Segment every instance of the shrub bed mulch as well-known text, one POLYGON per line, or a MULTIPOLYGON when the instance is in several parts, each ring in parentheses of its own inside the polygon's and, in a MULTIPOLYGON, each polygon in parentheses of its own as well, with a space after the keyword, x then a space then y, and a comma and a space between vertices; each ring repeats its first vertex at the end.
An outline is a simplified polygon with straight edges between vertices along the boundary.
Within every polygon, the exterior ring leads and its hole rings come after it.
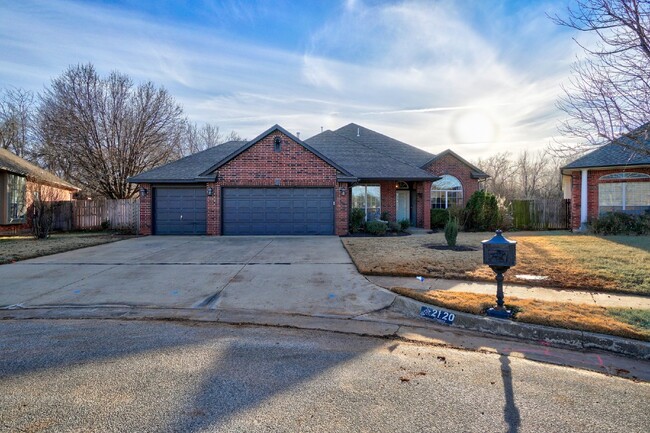
POLYGON ((399 237, 410 236, 412 233, 404 232, 388 232, 383 235, 374 235, 369 233, 363 232, 358 232, 354 233, 350 233, 339 237, 346 238, 370 238, 393 237, 399 237))
POLYGON ((461 245, 451 246, 439 244, 424 244, 423 246, 427 248, 442 251, 454 251, 459 252, 478 251, 480 248, 469 246, 461 245))

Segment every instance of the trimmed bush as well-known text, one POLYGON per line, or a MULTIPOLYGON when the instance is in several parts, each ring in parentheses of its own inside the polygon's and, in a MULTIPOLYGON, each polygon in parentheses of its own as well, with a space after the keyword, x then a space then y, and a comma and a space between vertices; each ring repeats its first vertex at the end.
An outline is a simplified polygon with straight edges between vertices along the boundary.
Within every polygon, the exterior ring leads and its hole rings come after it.
POLYGON ((591 221, 590 226, 591 231, 596 234, 609 235, 618 235, 623 234, 628 235, 632 234, 639 235, 650 234, 650 212, 647 212, 643 215, 637 215, 620 212, 608 212, 591 221))
POLYGON ((388 223, 388 227, 389 231, 394 232, 399 232, 401 231, 401 227, 399 223, 394 221, 388 223))
POLYGON ((410 220, 406 219, 402 219, 404 220, 400 220, 398 224, 399 224, 401 232, 402 231, 406 231, 410 226, 410 220))
POLYGON ((390 219, 390 213, 387 211, 382 211, 380 215, 380 220, 387 221, 391 220, 390 219))
POLYGON ((456 245, 459 228, 458 219, 456 218, 451 218, 447 223, 444 228, 445 238, 449 247, 455 247, 456 245))
POLYGON ((350 214, 350 231, 353 233, 359 232, 363 224, 365 217, 365 213, 363 209, 359 208, 353 208, 350 214))
POLYGON ((379 221, 370 221, 366 223, 366 232, 368 233, 376 236, 385 235, 387 230, 387 225, 385 222, 379 221))
POLYGON ((500 212, 496 196, 490 193, 483 191, 476 191, 470 198, 465 209, 465 218, 464 227, 465 231, 492 231, 499 228, 503 218, 500 212))
POLYGON ((446 209, 434 208, 430 210, 431 228, 443 228, 449 220, 449 211, 446 209))

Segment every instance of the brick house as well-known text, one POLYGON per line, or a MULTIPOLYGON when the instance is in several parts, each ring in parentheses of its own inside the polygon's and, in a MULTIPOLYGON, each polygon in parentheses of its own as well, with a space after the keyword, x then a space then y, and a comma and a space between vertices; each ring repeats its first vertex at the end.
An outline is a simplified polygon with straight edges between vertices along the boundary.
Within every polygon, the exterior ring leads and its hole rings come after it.
POLYGON ((650 142, 647 135, 650 124, 646 124, 631 133, 601 147, 562 167, 564 198, 571 198, 571 226, 573 230, 585 230, 588 222, 606 212, 617 211, 629 213, 642 213, 650 209, 650 142), (642 139, 631 140, 630 135, 644 134, 642 139))
POLYGON ((43 169, 19 157, 8 150, 0 148, 0 234, 15 234, 25 232, 30 229, 28 214, 35 197, 40 197, 44 200, 51 201, 67 201, 72 200, 74 194, 81 189, 76 187, 43 169))
POLYGON ((367 220, 379 219, 383 212, 393 221, 408 220, 416 227, 430 228, 430 208, 463 205, 487 175, 450 150, 435 155, 355 124, 350 124, 335 131, 326 131, 303 141, 276 124, 251 141, 232 141, 189 156, 133 177, 128 181, 139 184, 141 205, 141 234, 273 235, 300 234, 343 235, 348 234, 349 214, 352 208, 362 208, 367 220))

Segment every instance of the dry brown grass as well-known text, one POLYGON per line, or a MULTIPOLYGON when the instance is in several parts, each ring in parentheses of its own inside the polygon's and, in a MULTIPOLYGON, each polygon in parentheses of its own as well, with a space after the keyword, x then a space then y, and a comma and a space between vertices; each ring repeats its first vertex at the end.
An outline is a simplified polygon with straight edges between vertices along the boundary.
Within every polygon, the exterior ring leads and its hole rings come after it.
MULTIPOLYGON (((633 326, 609 315, 606 308, 591 305, 554 302, 546 302, 537 300, 508 297, 506 306, 516 311, 515 320, 520 322, 613 335, 641 340, 650 341, 650 331, 633 326)), ((494 305, 495 301, 495 296, 463 292, 433 291, 422 292, 407 288, 397 288, 391 289, 396 293, 430 304, 473 314, 483 314, 486 309, 494 305)))
MULTIPOLYGON (((530 280, 520 279, 516 275, 533 275, 547 277, 543 280, 535 280, 534 285, 559 288, 604 291, 618 291, 643 294, 650 294, 650 252, 642 248, 633 247, 601 237, 568 234, 564 235, 544 235, 524 233, 507 235, 517 241, 517 265, 506 274, 506 283, 531 284, 530 280)), ((482 264, 481 241, 491 237, 492 233, 459 233, 458 245, 478 247, 477 251, 466 252, 433 250, 426 248, 426 244, 446 244, 442 232, 429 235, 394 238, 344 238, 343 243, 361 273, 373 275, 415 276, 419 275, 434 278, 494 281, 494 275, 490 268, 482 264)))
POLYGON ((38 240, 30 236, 12 236, 0 237, 0 264, 9 263, 16 261, 48 255, 121 240, 129 237, 127 236, 115 235, 103 233, 65 233, 61 234, 53 234, 50 238, 38 240))

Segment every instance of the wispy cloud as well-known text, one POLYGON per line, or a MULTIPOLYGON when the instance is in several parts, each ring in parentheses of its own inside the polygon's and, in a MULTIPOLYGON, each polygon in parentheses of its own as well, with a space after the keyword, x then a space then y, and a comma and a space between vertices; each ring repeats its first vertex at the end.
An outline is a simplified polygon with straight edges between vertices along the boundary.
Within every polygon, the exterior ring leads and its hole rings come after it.
MULTIPOLYGON (((299 45, 281 47, 227 33, 208 25, 164 20, 156 22, 142 13, 106 6, 90 5, 74 1, 35 3, 26 1, 0 5, 0 83, 39 90, 71 64, 93 62, 102 73, 116 69, 131 75, 136 81, 151 80, 168 88, 180 100, 189 116, 199 122, 213 122, 251 138, 275 122, 307 137, 320 131, 320 127, 335 128, 354 121, 436 153, 450 146, 470 158, 507 149, 544 147, 552 138, 558 113, 554 103, 575 51, 569 37, 547 19, 544 12, 557 6, 553 3, 529 6, 505 15, 503 10, 470 3, 417 1, 385 2, 343 1, 327 19, 312 27, 299 45), (486 143, 479 134, 462 134, 463 130, 485 121, 486 143)), ((258 13, 268 18, 271 6, 244 7, 238 2, 204 2, 204 10, 226 21, 230 17, 242 24, 242 35, 257 24, 258 13)))

